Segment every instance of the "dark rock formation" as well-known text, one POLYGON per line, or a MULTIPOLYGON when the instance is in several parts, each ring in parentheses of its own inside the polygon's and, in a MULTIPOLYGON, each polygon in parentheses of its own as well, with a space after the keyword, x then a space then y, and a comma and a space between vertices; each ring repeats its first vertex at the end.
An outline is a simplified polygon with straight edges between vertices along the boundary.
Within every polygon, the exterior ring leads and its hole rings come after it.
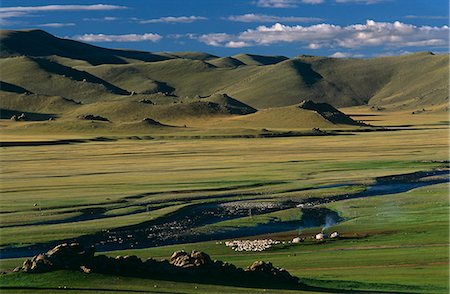
POLYGON ((203 99, 208 102, 208 107, 213 109, 218 110, 222 108, 227 112, 231 114, 244 115, 254 113, 258 110, 238 100, 231 97, 226 94, 217 94, 217 93, 203 99))
POLYGON ((316 112, 326 119, 334 124, 338 124, 361 125, 365 125, 364 123, 358 122, 352 119, 352 118, 338 110, 329 104, 325 103, 317 103, 310 100, 303 100, 297 107, 301 109, 310 110, 316 112))
POLYGON ((169 126, 164 124, 163 124, 151 118, 145 118, 141 121, 149 125, 156 126, 169 126))
POLYGON ((276 267, 273 266, 272 263, 268 262, 260 261, 256 261, 245 270, 252 273, 255 275, 259 276, 263 276, 270 279, 275 278, 279 280, 287 282, 291 281, 293 277, 289 274, 289 272, 284 269, 276 267))
POLYGON ((105 117, 93 115, 91 114, 88 114, 84 115, 78 116, 79 119, 88 120, 105 121, 109 122, 109 119, 105 118, 105 117))
POLYGON ((269 262, 257 261, 245 269, 239 268, 232 264, 220 261, 213 261, 208 254, 194 250, 190 253, 183 251, 177 251, 173 253, 169 260, 156 260, 152 258, 142 261, 138 256, 118 256, 114 258, 103 255, 94 256, 95 249, 93 247, 86 249, 78 243, 69 244, 65 243, 53 248, 46 253, 42 253, 24 261, 23 265, 13 270, 29 273, 36 273, 49 272, 57 270, 71 270, 82 271, 86 273, 98 273, 179 281, 202 282, 235 285, 244 285, 265 286, 275 284, 293 287, 299 286, 299 279, 289 274, 286 270, 275 267, 269 262))
POLYGON ((95 249, 91 248, 85 249, 77 243, 69 244, 65 243, 57 246, 43 254, 39 254, 30 259, 25 260, 21 268, 16 268, 16 271, 21 270, 25 272, 46 272, 61 269, 79 270, 81 266, 90 266, 94 258, 95 249))
POLYGON ((149 99, 142 99, 138 102, 146 104, 154 105, 153 101, 149 99))
POLYGON ((172 254, 172 255, 170 259, 170 264, 171 264, 178 267, 185 268, 196 266, 210 266, 212 263, 211 258, 205 253, 196 251, 192 251, 190 255, 184 251, 177 251, 172 254))

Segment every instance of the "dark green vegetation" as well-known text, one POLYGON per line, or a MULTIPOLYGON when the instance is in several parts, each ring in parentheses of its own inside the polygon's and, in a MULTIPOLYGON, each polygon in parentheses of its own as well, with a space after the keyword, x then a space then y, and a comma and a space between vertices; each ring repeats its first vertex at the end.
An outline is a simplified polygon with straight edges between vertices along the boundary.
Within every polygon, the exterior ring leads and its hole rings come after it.
POLYGON ((95 245, 100 252, 109 256, 134 254, 140 257, 168 258, 172 252, 180 249, 205 251, 213 258, 245 267, 257 260, 268 261, 289 271, 309 287, 295 293, 370 291, 381 293, 448 293, 448 287, 448 56, 419 53, 405 56, 368 59, 340 59, 304 56, 289 58, 242 54, 230 57, 219 57, 197 52, 158 53, 105 49, 73 41, 60 39, 38 30, 28 31, 2 31, 1 36, 1 152, 2 176, 0 206, 0 268, 7 273, 0 277, 1 290, 9 293, 115 293, 119 292, 192 293, 294 293, 280 286, 275 289, 263 289, 253 284, 232 287, 226 283, 190 282, 61 271, 38 274, 12 273, 25 257, 46 251, 59 242, 77 240, 86 245, 95 245), (270 238, 284 242, 262 252, 236 252, 222 243, 225 239, 270 238), (318 242, 311 237, 324 228, 326 234, 339 231, 341 238, 318 242), (298 235, 306 239, 302 244, 289 244, 298 235), (337 110, 334 106, 352 106, 337 110))

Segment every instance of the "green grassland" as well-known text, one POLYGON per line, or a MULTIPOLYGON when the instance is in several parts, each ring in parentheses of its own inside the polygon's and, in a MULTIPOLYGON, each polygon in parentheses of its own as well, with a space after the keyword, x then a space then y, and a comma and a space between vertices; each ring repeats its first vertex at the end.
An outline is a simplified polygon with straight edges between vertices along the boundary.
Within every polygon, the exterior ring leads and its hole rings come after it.
MULTIPOLYGON (((155 53, 107 49, 58 38, 39 30, 1 32, 0 64, 2 71, 0 98, 0 141, 11 147, 1 147, 0 249, 61 240, 156 221, 164 222, 178 213, 199 205, 241 201, 247 204, 282 203, 356 194, 364 191, 380 177, 448 168, 448 55, 436 55, 426 52, 403 56, 366 59, 341 59, 305 56, 292 58, 243 54, 221 57, 199 52, 155 53), (305 99, 332 103, 356 122, 348 124, 335 123, 320 111, 301 108, 298 103, 305 99), (25 113, 28 121, 11 121, 10 116, 25 113), (106 117, 109 121, 82 119, 87 114, 106 117), (372 126, 357 124, 359 120, 372 126)), ((449 259, 448 183, 427 186, 396 194, 326 202, 322 207, 337 212, 343 221, 326 229, 326 234, 338 230, 342 238, 319 243, 310 238, 322 228, 308 228, 243 238, 273 238, 284 242, 265 252, 236 252, 218 240, 106 252, 110 256, 133 254, 143 257, 168 258, 174 250, 201 250, 218 259, 246 267, 256 260, 264 260, 286 269, 311 288, 295 291, 167 281, 62 271, 42 274, 11 273, 24 259, 0 259, 0 292, 11 293, 142 293, 347 293, 352 290, 370 293, 448 293, 449 259), (302 244, 289 244, 299 234, 306 239, 302 244)), ((235 229, 249 229, 266 224, 299 221, 303 215, 300 209, 283 207, 257 215, 245 215, 195 227, 193 233, 206 234, 235 229)))
MULTIPOLYGON (((226 200, 273 201, 314 198, 361 191, 376 177, 432 169, 443 165, 438 161, 447 159, 448 129, 434 124, 445 119, 443 115, 413 116, 405 113, 401 116, 392 114, 376 117, 381 125, 402 124, 404 120, 422 127, 393 132, 368 132, 336 137, 302 137, 261 139, 165 139, 141 141, 120 139, 113 142, 93 142, 83 144, 3 148, 2 153, 2 225, 24 225, 0 229, 2 244, 25 244, 62 238, 145 221, 166 215, 185 205, 226 200), (73 209, 74 204, 77 209, 103 207, 109 218, 56 225, 33 225, 38 222, 77 216, 80 212, 73 209), (139 209, 151 202, 155 210, 129 215, 125 214, 139 209), (307 190, 325 185, 347 183, 359 185, 307 190), (169 204, 168 208, 158 208, 159 202, 169 204)), ((237 253, 215 241, 107 253, 113 255, 135 254, 142 257, 167 258, 175 249, 203 250, 213 257, 245 267, 255 260, 268 260, 298 276, 308 285, 333 289, 375 290, 396 293, 446 293, 448 278, 448 185, 441 184, 394 195, 348 200, 325 204, 328 208, 338 211, 345 221, 330 228, 326 232, 337 230, 343 234, 343 239, 317 244, 309 239, 318 229, 305 229, 300 233, 308 239, 301 245, 282 245, 263 253, 237 253)), ((9 273, 2 277, 2 286, 57 288, 64 285, 70 288, 109 289, 138 290, 161 291, 189 293, 199 291, 239 293, 259 293, 262 289, 247 289, 216 285, 188 284, 130 278, 57 272, 33 276, 9 273), (116 281, 104 286, 105 278, 116 281)), ((207 231, 239 226, 249 227, 262 223, 293 220, 300 217, 299 211, 289 209, 261 215, 220 222, 200 229, 207 231)), ((270 235, 273 238, 288 241, 299 233, 295 231, 270 235)), ((2 260, 2 270, 7 271, 21 263, 18 259, 2 260)), ((360 109, 349 109, 355 116, 360 109)), ((60 138, 64 134, 55 134, 51 139, 60 138)), ((36 291, 24 289, 24 294, 36 291)), ((285 293, 280 288, 273 293, 285 293)), ((28 135, 20 135, 24 141, 28 135)))
MULTIPOLYGON (((421 188, 408 193, 364 199, 342 201, 329 206, 340 211, 349 220, 328 229, 341 231, 347 238, 320 244, 310 241, 297 245, 283 245, 263 253, 237 253, 217 242, 176 245, 148 249, 111 252, 110 255, 134 254, 143 257, 167 258, 173 250, 184 250, 200 249, 209 252, 213 258, 228 261, 240 266, 246 266, 256 259, 268 260, 298 276, 308 285, 342 289, 375 290, 388 292, 427 293, 446 293, 448 289, 448 218, 447 214, 448 206, 447 197, 448 185, 444 184, 439 186, 421 188), (365 237, 351 238, 355 234, 366 234, 365 237), (425 196, 427 201, 422 201, 425 196)), ((156 284, 160 291, 174 291, 171 283, 141 279, 112 278, 122 283, 103 285, 105 276, 80 274, 67 276, 62 272, 43 274, 30 276, 9 274, 2 277, 2 285, 33 286, 56 288, 62 285, 95 289, 138 289, 143 290, 156 284)), ((205 291, 238 293, 243 289, 191 284, 176 284, 187 293, 196 286, 205 291)), ((20 260, 2 260, 2 270, 14 267, 20 260)), ((279 238, 292 238, 297 232, 282 234, 279 238)), ((315 230, 311 229, 302 233, 306 235, 315 230)), ((247 292, 259 292, 258 288, 247 292)))

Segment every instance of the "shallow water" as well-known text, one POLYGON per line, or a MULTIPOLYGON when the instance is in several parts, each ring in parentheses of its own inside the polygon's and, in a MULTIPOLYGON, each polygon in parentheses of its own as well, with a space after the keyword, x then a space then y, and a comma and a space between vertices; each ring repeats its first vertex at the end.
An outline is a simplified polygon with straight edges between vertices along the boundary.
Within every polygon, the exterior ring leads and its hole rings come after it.
MULTIPOLYGON (((146 248, 164 245, 234 238, 295 230, 300 228, 319 227, 331 225, 343 220, 336 212, 323 208, 314 207, 317 205, 339 200, 387 195, 406 192, 416 188, 442 183, 449 181, 448 170, 437 170, 429 172, 419 172, 401 175, 396 175, 379 178, 363 192, 352 194, 344 194, 326 198, 312 199, 300 202, 290 201, 277 203, 273 206, 259 206, 249 209, 248 202, 243 205, 239 205, 239 201, 234 201, 223 204, 213 203, 194 205, 184 208, 165 218, 127 227, 110 230, 67 240, 62 240, 23 247, 8 247, 0 250, 0 258, 11 258, 31 256, 44 251, 59 243, 76 241, 86 246, 94 245, 99 252, 135 248, 146 248), (248 216, 249 214, 256 215, 295 207, 300 203, 305 204, 302 210, 302 217, 300 221, 280 222, 272 222, 251 227, 235 228, 203 234, 197 234, 193 229, 206 225, 237 218, 248 216)), ((327 185, 316 188, 329 188, 356 185, 348 182, 348 184, 327 185)))

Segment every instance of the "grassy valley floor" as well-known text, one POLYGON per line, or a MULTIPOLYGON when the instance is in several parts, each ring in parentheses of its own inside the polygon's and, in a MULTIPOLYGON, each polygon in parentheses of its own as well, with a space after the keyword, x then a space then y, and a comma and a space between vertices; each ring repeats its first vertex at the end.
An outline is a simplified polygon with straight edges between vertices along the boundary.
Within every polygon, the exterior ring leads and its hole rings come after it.
MULTIPOLYGON (((113 141, 91 141, 80 144, 2 147, 2 182, 0 244, 2 250, 43 242, 51 242, 156 220, 164 220, 192 205, 226 203, 240 200, 245 203, 284 203, 288 201, 305 201, 362 192, 381 177, 448 168, 448 117, 446 113, 392 113, 361 108, 344 109, 355 119, 400 130, 384 132, 350 132, 337 136, 314 136, 271 138, 222 138, 194 139, 186 137, 137 140, 119 136, 113 141)), ((181 249, 206 251, 211 257, 245 267, 257 260, 269 261, 299 277, 303 283, 317 290, 305 289, 294 293, 325 293, 358 291, 372 293, 447 293, 449 272, 448 233, 448 183, 441 183, 392 194, 328 202, 319 206, 337 212, 344 220, 326 229, 327 234, 339 230, 342 238, 319 243, 310 238, 322 228, 308 228, 272 233, 253 238, 272 238, 286 242, 264 252, 236 252, 225 246, 221 240, 104 252, 111 256, 133 254, 141 257, 168 258, 173 251, 181 249), (303 243, 294 245, 287 242, 300 234, 307 239, 303 243)), ((154 280, 60 271, 42 274, 11 273, 25 258, 0 259, 1 270, 0 285, 2 293, 159 293, 293 293, 293 290, 241 288, 230 286, 154 280)), ((219 221, 196 228, 201 233, 227 229, 234 226, 251 227, 266 223, 298 221, 303 217, 300 209, 280 208, 257 215, 240 215, 235 219, 219 221)), ((33 133, 8 131, 2 134, 2 141, 81 139, 93 138, 87 134, 65 133, 40 135, 33 133)), ((211 130, 204 130, 205 137, 211 130)))

